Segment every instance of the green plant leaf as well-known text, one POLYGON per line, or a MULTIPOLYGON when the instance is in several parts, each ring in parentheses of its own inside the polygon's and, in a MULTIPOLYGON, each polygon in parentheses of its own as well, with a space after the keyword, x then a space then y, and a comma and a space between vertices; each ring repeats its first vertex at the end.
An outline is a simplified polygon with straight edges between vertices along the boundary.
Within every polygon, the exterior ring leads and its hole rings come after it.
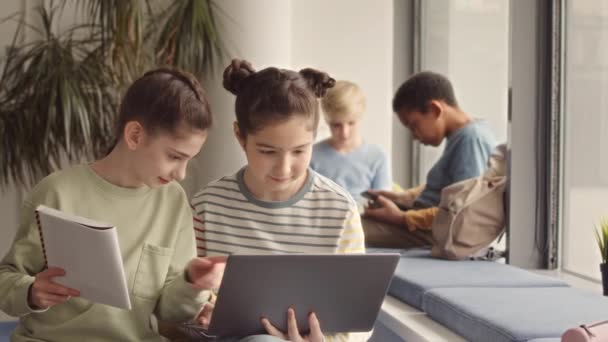
MULTIPOLYGON (((3 133, 0 160, 0 185, 5 186, 12 182, 27 186, 60 167, 63 161, 74 162, 100 155, 109 144, 113 133, 112 121, 115 115, 116 98, 114 94, 111 73, 102 59, 90 58, 88 51, 95 48, 88 40, 74 40, 73 29, 58 37, 51 31, 56 9, 47 10, 43 5, 35 11, 42 19, 45 34, 39 39, 14 49, 2 76, 4 86, 0 92, 0 111, 3 133)), ((88 32, 88 26, 79 28, 88 32)))
POLYGON ((20 12, 4 17, 0 23, 17 20, 18 24, 4 62, 0 83, 0 189, 11 183, 27 187, 66 163, 95 158, 104 154, 115 140, 113 131, 118 102, 126 87, 144 72, 158 64, 179 67, 199 75, 210 71, 218 56, 222 56, 223 48, 216 28, 214 3, 210 0, 177 0, 164 5, 152 0, 61 0, 43 2, 32 11, 34 25, 26 21, 27 17, 20 12), (77 12, 85 15, 86 22, 72 25, 59 35, 53 31, 68 4, 76 4, 77 12), (35 40, 23 43, 25 32, 34 32, 35 40))
POLYGON ((225 48, 222 43, 216 28, 213 2, 209 0, 175 0, 169 6, 158 14, 156 22, 161 22, 155 26, 156 32, 156 41, 154 49, 158 64, 174 66, 194 73, 199 76, 213 69, 216 62, 224 56, 225 48))
POLYGON ((608 218, 601 219, 600 225, 595 227, 594 231, 599 250, 602 258, 602 263, 608 263, 608 218))

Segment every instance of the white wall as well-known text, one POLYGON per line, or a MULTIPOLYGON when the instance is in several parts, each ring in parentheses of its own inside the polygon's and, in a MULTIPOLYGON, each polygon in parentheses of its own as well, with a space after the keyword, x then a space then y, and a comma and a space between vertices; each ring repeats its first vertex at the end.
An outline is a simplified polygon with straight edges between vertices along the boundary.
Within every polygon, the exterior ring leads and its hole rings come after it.
MULTIPOLYGON (((21 191, 11 184, 4 190, 0 190, 0 215, 2 227, 0 225, 0 257, 4 256, 12 241, 18 222, 18 212, 21 200, 21 191)), ((17 27, 15 22, 10 21, 0 25, 0 61, 5 57, 6 49, 11 44, 16 27, 17 27)), ((16 1, 2 1, 0 4, 0 13, 3 13, 3 17, 22 10, 25 8, 25 3, 16 1)), ((0 67, 5 64, 1 63, 0 67)))
MULTIPOLYGON (((266 0, 262 1, 230 0, 218 2, 224 13, 230 13, 230 19, 220 15, 220 31, 227 40, 232 57, 240 57, 251 61, 258 70, 268 66, 276 66, 297 69, 312 67, 328 72, 335 79, 348 79, 359 84, 367 96, 368 110, 361 126, 364 139, 369 142, 380 145, 387 155, 391 157, 392 133, 392 112, 390 107, 393 91, 392 81, 393 49, 393 0, 370 1, 366 0, 336 0, 332 1, 314 0, 266 0)), ((237 171, 246 161, 232 133, 232 123, 234 119, 234 97, 221 87, 221 69, 215 78, 211 77, 205 81, 216 120, 216 124, 202 153, 191 165, 189 180, 183 184, 191 195, 212 180, 237 171)), ((318 139, 326 138, 330 132, 323 121, 319 131, 318 139)))
POLYGON ((277 0, 250 1, 242 0, 224 0, 215 3, 220 7, 217 20, 219 31, 229 51, 229 60, 223 62, 215 73, 205 78, 203 85, 207 92, 214 117, 214 126, 210 132, 208 140, 199 156, 191 162, 187 178, 183 185, 189 195, 194 194, 211 181, 236 171, 246 163, 245 157, 233 134, 233 123, 235 119, 234 105, 235 97, 222 87, 222 75, 223 69, 233 57, 249 60, 257 70, 270 66, 289 67, 291 63, 292 30, 291 1, 277 0), (226 12, 230 17, 221 14, 226 12))
MULTIPOLYGON (((253 62, 258 69, 269 65, 296 68, 312 66, 328 72, 337 79, 348 79, 359 84, 367 95, 368 109, 361 128, 365 140, 381 146, 387 155, 391 156, 393 116, 390 105, 393 93, 393 0, 329 0, 224 0, 216 2, 228 16, 217 15, 220 29, 233 57, 245 58, 253 62)), ((215 116, 215 125, 201 154, 190 166, 188 178, 184 185, 190 195, 212 180, 226 174, 234 172, 245 163, 245 159, 232 134, 232 123, 234 119, 234 97, 221 86, 221 69, 214 75, 209 75, 204 81, 215 116)), ((10 187, 0 194, 0 216, 2 220, 0 231, 0 257, 6 253, 12 241, 18 222, 18 214, 23 190, 10 187)), ((0 1, 0 13, 12 13, 40 2, 36 0, 23 1, 0 1)), ((10 24, 1 24, 0 29, 0 53, 4 53, 3 47, 10 43, 13 32, 10 24)), ((72 12, 68 10, 61 21, 60 29, 77 19, 72 12)), ((328 130, 323 122, 319 137, 327 136, 328 130)), ((6 318, 0 314, 0 320, 6 318)))
MULTIPOLYGON (((11 184, 4 190, 0 189, 0 259, 4 256, 8 250, 13 239, 18 223, 18 213, 22 197, 21 190, 11 184)), ((7 22, 0 25, 0 61, 4 58, 7 47, 11 44, 16 24, 13 22, 7 22)), ((25 9, 25 1, 0 1, 0 12, 3 18, 8 15, 25 9)), ((0 311, 0 321, 8 320, 9 318, 0 311)), ((4 64, 0 62, 0 68, 4 64)))
POLYGON ((16 231, 16 228, 18 224, 18 214, 22 196, 21 191, 12 185, 0 193, 0 216, 2 225, 0 228, 0 259, 7 252, 16 231))
POLYGON ((536 114, 540 97, 537 87, 538 81, 537 62, 539 58, 539 52, 537 40, 538 30, 536 23, 539 13, 537 1, 511 1, 511 15, 512 43, 510 52, 512 60, 511 67, 512 102, 509 143, 511 151, 510 176, 509 233, 508 237, 509 258, 508 262, 513 265, 525 268, 539 268, 542 264, 542 257, 535 245, 536 209, 536 164, 535 160, 536 114))
POLYGON ((606 205, 608 198, 608 116, 605 111, 608 101, 606 95, 608 88, 608 3, 601 0, 583 1, 567 2, 566 14, 565 91, 564 129, 565 133, 563 229, 563 253, 562 266, 564 270, 577 273, 597 280, 601 279, 599 266, 601 259, 592 228, 603 219, 608 218, 608 209, 606 205))
MULTIPOLYGON (((360 85, 367 98, 367 110, 361 125, 362 135, 366 141, 381 146, 387 156, 391 156, 392 148, 392 118, 391 101, 393 93, 393 0, 378 0, 374 1, 364 0, 295 0, 292 6, 292 65, 295 69, 310 66, 326 71, 334 78, 350 80, 360 85)), ((327 127, 323 121, 318 139, 327 137, 329 132, 327 127)))
MULTIPOLYGON (((11 184, 5 189, 0 191, 0 218, 3 226, 0 229, 0 257, 4 256, 10 246, 19 222, 18 215, 22 200, 28 190, 11 184)), ((46 3, 42 0, 25 0, 21 1, 0 1, 0 12, 3 18, 19 11, 25 11, 29 23, 40 23, 39 16, 34 8, 42 4, 50 5, 48 1, 46 3)), ((4 65, 2 61, 8 48, 12 42, 17 25, 16 21, 12 20, 4 23, 0 24, 0 68, 4 65)), ((75 8, 69 2, 62 17, 58 20, 56 26, 58 30, 65 30, 70 24, 76 20, 75 8)), ((37 38, 37 33, 31 30, 24 30, 20 39, 30 41, 37 38)), ((17 15, 14 19, 20 19, 17 15)))
MULTIPOLYGON (((360 84, 368 98, 368 110, 362 125, 363 136, 369 142, 380 145, 390 158, 392 143, 393 117, 390 105, 393 93, 393 4, 394 0, 335 0, 331 1, 315 0, 223 0, 216 3, 226 15, 217 12, 220 29, 233 57, 247 58, 259 69, 269 65, 295 68, 311 66, 327 71, 337 79, 349 79, 360 84)), ((210 181, 226 174, 234 172, 245 163, 245 159, 232 133, 232 123, 234 119, 234 97, 221 87, 221 70, 203 80, 215 115, 215 125, 201 154, 190 166, 188 178, 184 185, 190 195, 210 181)), ((19 198, 14 191, 1 194, 0 211, 6 228, 0 230, 0 254, 4 254, 16 227, 19 198)), ((0 13, 10 13, 24 2, 4 1, 0 3, 0 13)), ((3 24, 0 30, 0 47, 13 35, 3 24)), ((323 123, 319 138, 327 136, 328 130, 323 123)), ((73 13, 65 14, 66 22, 73 19, 73 13)))
MULTIPOLYGON (((412 19, 414 16, 414 0, 394 0, 393 17, 393 68, 392 72, 393 78, 393 95, 400 86, 414 71, 414 24, 412 19)), ((412 156, 412 142, 410 130, 402 125, 397 116, 393 114, 392 119, 392 171, 393 181, 405 188, 412 187, 412 173, 414 166, 411 162, 412 156)))

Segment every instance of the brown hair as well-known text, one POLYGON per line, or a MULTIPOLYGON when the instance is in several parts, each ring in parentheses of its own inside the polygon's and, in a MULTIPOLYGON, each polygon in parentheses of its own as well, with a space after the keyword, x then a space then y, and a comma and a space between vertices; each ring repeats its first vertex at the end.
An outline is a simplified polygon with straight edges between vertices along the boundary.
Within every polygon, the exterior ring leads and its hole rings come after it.
POLYGON ((174 69, 160 68, 146 72, 129 87, 121 103, 117 125, 117 137, 120 138, 127 122, 137 120, 145 129, 153 134, 159 131, 175 133, 179 125, 184 123, 189 127, 194 129, 205 130, 212 126, 212 116, 209 104, 204 91, 197 79, 190 73, 174 69))
POLYGON ((256 72, 250 63, 244 60, 233 59, 231 63, 225 70, 223 76, 223 84, 224 88, 236 95, 235 110, 239 129, 242 137, 255 132, 271 122, 282 122, 295 115, 304 115, 313 119, 313 130, 317 130, 319 119, 319 105, 317 99, 323 97, 328 89, 334 86, 335 80, 326 73, 308 68, 300 70, 299 72, 271 67, 256 72))

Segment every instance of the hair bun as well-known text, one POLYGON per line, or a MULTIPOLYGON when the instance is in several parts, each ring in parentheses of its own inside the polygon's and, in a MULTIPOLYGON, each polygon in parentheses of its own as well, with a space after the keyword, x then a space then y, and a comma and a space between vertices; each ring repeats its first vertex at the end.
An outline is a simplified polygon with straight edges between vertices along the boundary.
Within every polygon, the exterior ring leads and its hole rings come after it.
POLYGON ((236 95, 238 92, 243 80, 256 72, 251 63, 245 60, 233 59, 230 65, 224 70, 223 77, 223 85, 225 89, 236 95))
POLYGON ((335 79, 331 78, 327 73, 323 72, 310 68, 306 68, 299 71, 300 75, 307 81, 309 87, 315 94, 319 98, 324 96, 329 88, 332 88, 335 84, 335 79))

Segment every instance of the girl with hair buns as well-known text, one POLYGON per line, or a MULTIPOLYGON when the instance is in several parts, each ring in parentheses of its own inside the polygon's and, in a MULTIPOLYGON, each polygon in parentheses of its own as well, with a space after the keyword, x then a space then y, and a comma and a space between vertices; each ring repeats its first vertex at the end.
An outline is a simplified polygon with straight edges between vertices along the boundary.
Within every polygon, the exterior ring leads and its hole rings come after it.
MULTIPOLYGON (((347 191, 309 168, 314 140, 319 121, 320 113, 318 100, 336 83, 327 73, 305 68, 299 72, 271 67, 256 72, 249 62, 235 59, 224 71, 223 84, 226 89, 236 95, 234 133, 246 156, 248 163, 234 174, 222 178, 211 183, 193 197, 192 204, 195 215, 195 231, 199 256, 210 256, 236 254, 319 253, 365 253, 364 237, 357 206, 347 191)), ((314 313, 309 314, 310 334, 303 336, 297 330, 294 308, 287 311, 289 331, 281 331, 265 318, 261 323, 272 340, 310 341, 338 341, 351 340, 356 335, 347 333, 323 337, 322 332, 322 317, 319 321, 314 313)), ((209 311, 200 323, 207 324, 211 316, 209 311)))

